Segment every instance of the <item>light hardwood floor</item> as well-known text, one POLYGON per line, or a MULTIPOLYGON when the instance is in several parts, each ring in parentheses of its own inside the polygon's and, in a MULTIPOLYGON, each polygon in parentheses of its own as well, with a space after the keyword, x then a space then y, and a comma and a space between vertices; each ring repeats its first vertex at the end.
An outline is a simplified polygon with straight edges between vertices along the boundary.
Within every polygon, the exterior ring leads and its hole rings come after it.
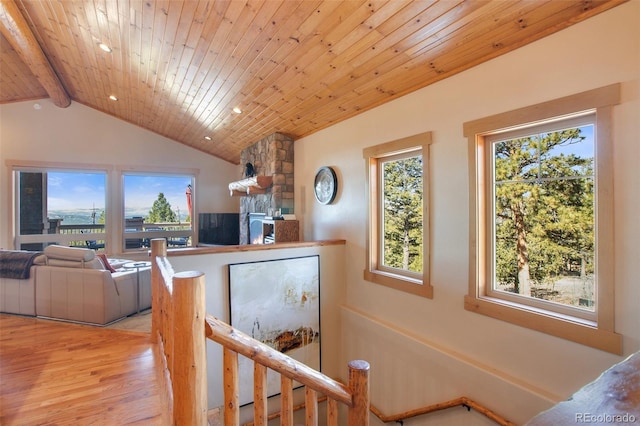
POLYGON ((142 425, 170 425, 169 400, 167 396, 161 362, 148 334, 116 330, 31 318, 0 314, 0 425, 98 425, 102 426, 135 424, 142 425))

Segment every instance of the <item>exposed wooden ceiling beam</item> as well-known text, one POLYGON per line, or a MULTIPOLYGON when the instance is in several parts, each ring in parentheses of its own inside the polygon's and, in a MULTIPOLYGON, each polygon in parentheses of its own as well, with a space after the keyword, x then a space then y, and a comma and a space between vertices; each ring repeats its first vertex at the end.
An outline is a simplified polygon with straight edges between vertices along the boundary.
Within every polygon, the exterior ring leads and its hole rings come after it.
POLYGON ((70 106, 71 100, 67 92, 41 48, 16 4, 13 0, 2 0, 0 3, 0 32, 4 36, 38 80, 47 92, 55 105, 64 108, 70 106))

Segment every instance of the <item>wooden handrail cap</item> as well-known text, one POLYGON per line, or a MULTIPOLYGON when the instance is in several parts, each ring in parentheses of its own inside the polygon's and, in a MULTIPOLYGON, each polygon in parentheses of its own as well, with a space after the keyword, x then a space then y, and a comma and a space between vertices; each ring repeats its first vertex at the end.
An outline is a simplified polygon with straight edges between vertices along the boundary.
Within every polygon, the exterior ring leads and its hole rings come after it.
POLYGON ((204 275, 204 273, 199 271, 185 271, 183 272, 179 272, 174 274, 173 278, 192 278, 199 277, 204 275))
POLYGON ((368 370, 370 369, 370 365, 367 361, 363 360, 353 360, 348 363, 349 368, 356 370, 368 370))

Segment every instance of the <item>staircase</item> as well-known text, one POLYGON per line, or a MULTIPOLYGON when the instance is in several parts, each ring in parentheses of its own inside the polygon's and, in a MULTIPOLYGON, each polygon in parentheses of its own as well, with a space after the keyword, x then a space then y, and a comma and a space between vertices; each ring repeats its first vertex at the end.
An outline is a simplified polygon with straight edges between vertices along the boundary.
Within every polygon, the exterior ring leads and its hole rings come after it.
MULTIPOLYGON (((206 338, 223 345, 224 404, 223 417, 225 426, 240 426, 240 417, 238 375, 238 356, 242 355, 254 361, 254 425, 266 426, 268 422, 266 381, 268 368, 279 373, 281 378, 281 398, 280 416, 282 425, 293 426, 293 387, 294 381, 305 385, 305 426, 314 426, 318 424, 318 403, 326 397, 327 411, 327 425, 338 426, 338 405, 342 404, 347 407, 347 425, 352 426, 369 426, 369 363, 359 360, 348 362, 349 378, 347 386, 279 352, 206 313, 204 292, 205 284, 204 274, 194 271, 174 273, 167 256, 165 239, 154 239, 151 243, 152 277, 152 341, 160 346, 163 353, 168 386, 171 393, 173 423, 177 425, 207 425, 209 421, 207 406, 206 338)), ((218 417, 212 413, 212 422, 218 417)))

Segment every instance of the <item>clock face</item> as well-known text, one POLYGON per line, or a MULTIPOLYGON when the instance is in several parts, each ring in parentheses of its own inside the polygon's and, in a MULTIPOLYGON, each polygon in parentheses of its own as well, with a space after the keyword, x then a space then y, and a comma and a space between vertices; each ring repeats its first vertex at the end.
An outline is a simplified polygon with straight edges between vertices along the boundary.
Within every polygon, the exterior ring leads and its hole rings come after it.
POLYGON ((337 178, 334 170, 330 167, 321 167, 315 177, 314 188, 315 198, 322 204, 330 204, 335 198, 337 191, 337 178))

